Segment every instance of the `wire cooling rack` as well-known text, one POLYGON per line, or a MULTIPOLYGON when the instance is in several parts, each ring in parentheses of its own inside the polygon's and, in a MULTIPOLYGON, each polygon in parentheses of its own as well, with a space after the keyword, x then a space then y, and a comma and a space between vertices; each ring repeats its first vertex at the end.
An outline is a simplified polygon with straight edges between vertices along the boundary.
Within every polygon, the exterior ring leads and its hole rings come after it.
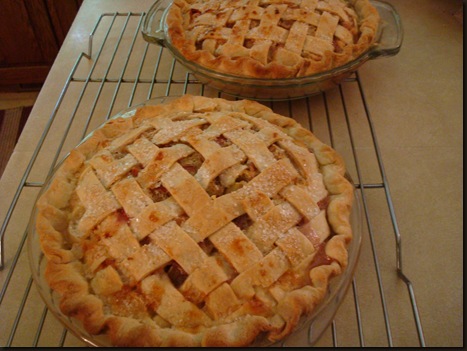
MULTIPOLYGON (((34 287, 29 269, 26 244, 27 232, 27 218, 33 207, 36 196, 56 164, 88 133, 118 111, 155 97, 182 95, 187 93, 212 97, 234 98, 203 85, 175 61, 165 49, 145 42, 139 33, 146 13, 104 13, 99 17, 89 37, 89 48, 78 56, 31 157, 12 201, 7 210, 0 229, 1 246, 0 297, 0 346, 47 346, 84 346, 83 342, 67 331, 48 310, 34 287)), ((389 187, 362 83, 357 71, 336 89, 313 96, 296 100, 264 103, 278 113, 294 118, 314 132, 321 140, 333 146, 345 159, 350 176, 354 180, 363 217, 362 237, 363 242, 356 272, 349 290, 332 322, 315 346, 426 346, 412 283, 404 273, 402 262, 401 239, 389 187)), ((297 338, 295 346, 308 346, 304 340, 297 338)))

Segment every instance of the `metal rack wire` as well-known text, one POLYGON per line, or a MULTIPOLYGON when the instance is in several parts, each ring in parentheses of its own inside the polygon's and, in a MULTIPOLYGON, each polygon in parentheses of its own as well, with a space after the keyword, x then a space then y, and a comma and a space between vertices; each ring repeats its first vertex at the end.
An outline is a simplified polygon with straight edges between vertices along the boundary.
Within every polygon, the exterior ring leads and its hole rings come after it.
MULTIPOLYGON (((85 345, 70 333, 52 316, 34 288, 28 265, 26 248, 27 226, 24 216, 26 210, 32 210, 33 200, 59 160, 90 131, 120 110, 157 96, 181 95, 185 93, 232 98, 201 84, 178 64, 164 49, 143 42, 140 32, 145 13, 103 13, 90 34, 88 51, 78 56, 38 142, 5 215, 0 231, 1 240, 0 341, 0 346, 80 346, 85 345)), ((361 80, 357 72, 334 90, 294 101, 263 102, 277 112, 294 118, 309 128, 322 140, 330 144, 343 155, 358 192, 364 220, 362 231, 364 241, 360 255, 360 262, 346 297, 330 326, 318 342, 318 346, 425 346, 423 331, 412 283, 404 273, 402 264, 401 237, 376 135, 361 80)))

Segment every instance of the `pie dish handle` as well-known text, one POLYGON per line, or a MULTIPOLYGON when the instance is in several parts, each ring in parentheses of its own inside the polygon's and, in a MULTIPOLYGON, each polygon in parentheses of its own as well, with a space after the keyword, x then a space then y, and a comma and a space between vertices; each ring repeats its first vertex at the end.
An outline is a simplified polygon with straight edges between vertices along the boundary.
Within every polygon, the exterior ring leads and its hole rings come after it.
POLYGON ((142 33, 143 37, 147 42, 156 44, 160 46, 165 47, 166 39, 165 41, 164 25, 165 21, 164 19, 168 9, 172 2, 171 0, 156 0, 147 12, 145 17, 143 23, 142 33))
POLYGON ((390 4, 383 1, 375 0, 371 0, 371 4, 376 8, 381 18, 377 36, 377 43, 369 50, 368 54, 371 59, 374 59, 379 57, 392 56, 396 55, 400 50, 403 40, 403 29, 400 16, 395 8, 390 4))

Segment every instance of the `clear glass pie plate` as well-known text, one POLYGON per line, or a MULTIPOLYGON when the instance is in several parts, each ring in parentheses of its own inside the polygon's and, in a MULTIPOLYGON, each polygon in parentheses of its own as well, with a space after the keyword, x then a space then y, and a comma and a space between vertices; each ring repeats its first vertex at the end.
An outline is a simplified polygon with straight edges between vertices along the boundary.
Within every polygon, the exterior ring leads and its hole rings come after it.
POLYGON ((383 57, 394 56, 400 51, 403 39, 403 30, 400 16, 392 5, 379 0, 371 0, 372 5, 377 9, 381 19, 376 38, 375 44, 359 57, 339 67, 312 75, 297 78, 271 79, 252 78, 218 72, 188 60, 173 46, 167 31, 166 16, 172 2, 171 0, 157 0, 151 7, 147 13, 143 24, 142 35, 146 41, 167 48, 177 61, 187 69, 201 82, 224 93, 234 96, 258 100, 284 100, 301 98, 317 94, 335 87, 357 70, 361 65, 370 60, 383 57))
MULTIPOLYGON (((295 346, 311 346, 317 341, 333 319, 351 284, 360 252, 362 237, 362 214, 358 192, 354 191, 355 197, 350 219, 354 236, 348 246, 348 265, 342 274, 331 279, 329 290, 325 298, 315 309, 311 315, 303 318, 293 333, 279 343, 272 345, 269 341, 259 338, 253 346, 288 346, 289 341, 293 340, 295 346), (296 345, 299 339, 300 345, 296 345)), ((49 311, 72 333, 88 346, 94 346, 98 347, 111 346, 109 339, 106 335, 92 335, 86 331, 78 320, 68 317, 60 311, 60 296, 49 287, 45 277, 45 271, 47 260, 42 251, 39 236, 36 229, 37 206, 34 207, 29 220, 27 244, 29 262, 33 280, 39 292, 49 311)), ((178 97, 162 97, 152 99, 140 104, 124 110, 112 117, 112 119, 120 117, 127 118, 133 116, 137 108, 148 105, 155 105, 170 101, 178 97)), ((68 156, 61 160, 46 180, 39 194, 38 199, 48 189, 57 170, 68 156)), ((354 184, 348 173, 347 176, 349 181, 354 184)), ((81 143, 91 136, 92 131, 81 143)))

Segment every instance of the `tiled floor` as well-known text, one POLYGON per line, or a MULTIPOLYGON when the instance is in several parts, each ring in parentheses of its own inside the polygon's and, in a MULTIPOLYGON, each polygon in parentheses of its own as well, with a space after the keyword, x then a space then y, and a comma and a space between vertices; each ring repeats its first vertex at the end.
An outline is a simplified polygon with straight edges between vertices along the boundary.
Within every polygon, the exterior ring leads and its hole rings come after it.
POLYGON ((24 126, 26 115, 22 112, 29 113, 29 108, 27 111, 21 110, 21 108, 33 106, 38 96, 39 92, 34 91, 32 92, 0 92, 0 133, 1 139, 0 148, 0 179, 1 177, 15 146, 19 134, 24 126))

